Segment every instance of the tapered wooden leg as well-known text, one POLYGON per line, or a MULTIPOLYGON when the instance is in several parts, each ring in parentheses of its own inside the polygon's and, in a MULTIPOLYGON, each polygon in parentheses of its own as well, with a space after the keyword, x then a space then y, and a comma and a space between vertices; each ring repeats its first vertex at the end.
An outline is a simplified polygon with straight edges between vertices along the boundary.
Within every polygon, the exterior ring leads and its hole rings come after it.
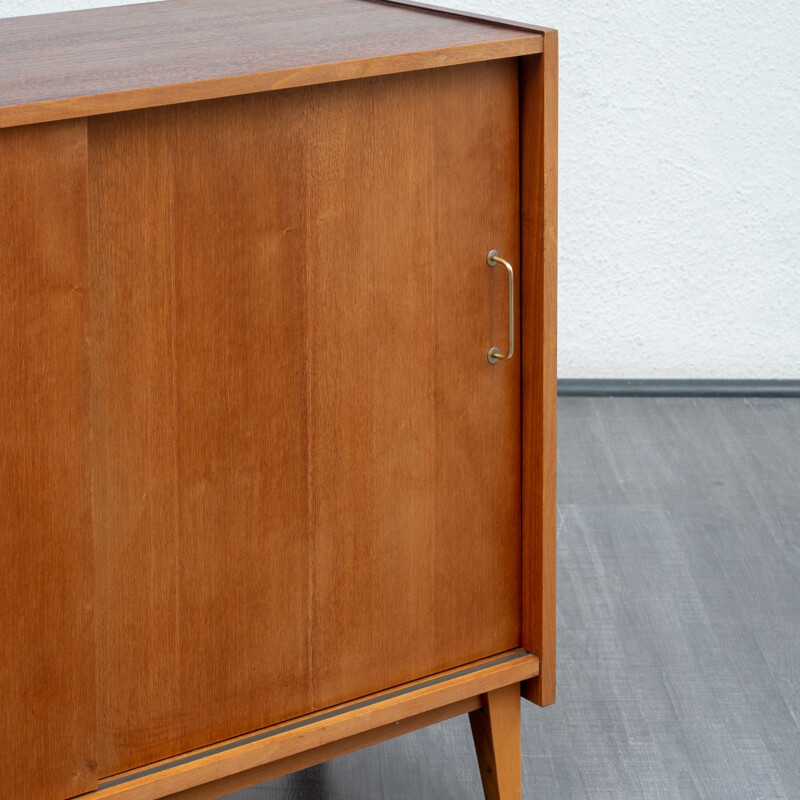
POLYGON ((481 709, 469 713, 470 722, 486 800, 521 800, 521 745, 520 722, 520 684, 512 684, 481 696, 481 709))

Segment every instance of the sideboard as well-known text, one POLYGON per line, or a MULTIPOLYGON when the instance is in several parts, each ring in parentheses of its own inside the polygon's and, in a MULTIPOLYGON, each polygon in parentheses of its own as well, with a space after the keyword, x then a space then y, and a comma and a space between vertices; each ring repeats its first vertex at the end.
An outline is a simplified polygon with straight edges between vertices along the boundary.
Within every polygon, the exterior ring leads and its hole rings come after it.
POLYGON ((20 800, 138 800, 215 798, 456 715, 469 714, 486 798, 520 798, 520 696, 544 706, 555 698, 557 37, 551 30, 407 3, 346 0, 167 0, 155 3, 0 20, 0 537, 3 577, 0 587, 0 781, 3 796, 20 800))

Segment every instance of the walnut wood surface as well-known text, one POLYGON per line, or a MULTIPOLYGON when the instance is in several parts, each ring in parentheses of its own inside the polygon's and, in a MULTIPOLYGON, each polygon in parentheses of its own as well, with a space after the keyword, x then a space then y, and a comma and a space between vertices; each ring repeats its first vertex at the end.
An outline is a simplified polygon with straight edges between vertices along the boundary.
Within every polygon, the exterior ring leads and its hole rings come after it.
MULTIPOLYGON (((163 762, 157 771, 145 770, 123 776, 126 780, 104 787, 88 796, 87 800, 155 800, 177 794, 182 798, 212 798, 334 756, 390 738, 392 729, 398 735, 428 722, 435 723, 438 708, 442 715, 439 719, 472 710, 496 690, 511 686, 517 710, 516 737, 519 742, 519 682, 538 674, 539 659, 518 650, 503 655, 511 658, 481 660, 465 668, 451 670, 336 707, 322 715, 309 715, 295 721, 301 724, 288 730, 262 731, 268 735, 251 740, 227 742, 225 748, 200 751, 190 760, 174 759, 163 762)), ((498 730, 498 741, 503 745, 507 731, 498 730)), ((514 728, 512 723, 510 736, 513 742, 514 728)))
POLYGON ((309 391, 311 527, 314 532, 312 648, 317 708, 519 645, 519 466, 520 462, 519 361, 490 365, 485 353, 507 337, 507 279, 486 266, 485 255, 494 246, 514 262, 518 254, 517 71, 514 61, 491 62, 315 89, 314 130, 309 250, 309 391))
MULTIPOLYGON (((205 0, 168 2, 0 21, 0 128, 87 114, 92 118, 0 131, 1 234, 4 293, 0 295, 2 445, 0 527, 11 557, 0 597, 4 659, 0 675, 11 699, 0 713, 0 731, 21 730, 0 753, 4 791, 55 800, 93 789, 96 780, 518 646, 536 653, 535 668, 472 690, 486 692, 523 680, 523 695, 544 706, 555 697, 555 517, 557 36, 365 0, 205 0), (518 358, 492 366, 485 357, 489 346, 506 344, 507 281, 484 263, 491 247, 517 266, 518 358)), ((386 738, 401 720, 410 728, 475 703, 463 687, 335 732, 329 728, 315 745, 300 736, 265 757, 205 764, 188 783, 182 766, 169 790, 205 796, 386 738)), ((490 716, 472 720, 487 789, 506 797, 496 744, 490 716)), ((158 780, 102 797, 164 797, 158 780)))
POLYGON ((309 663, 309 540, 306 487, 307 437, 304 338, 305 170, 303 95, 277 93, 90 119, 93 316, 94 473, 97 547, 99 775, 111 774, 303 713, 311 707, 309 663))
POLYGON ((503 25, 362 0, 167 0, 160 2, 0 20, 0 127, 254 92, 541 52, 541 35, 503 25))
POLYGON ((507 281, 484 263, 491 247, 518 261, 517 64, 506 60, 89 119, 92 262, 94 473, 97 541, 99 770, 108 775, 519 645, 520 426, 519 361, 489 365, 488 347, 506 337, 507 281))
POLYGON ((2 538, 2 579, 0 583, 0 734, 0 796, 57 800, 90 790, 96 785, 94 762, 94 635, 92 625, 93 582, 89 458, 88 368, 85 345, 88 329, 86 192, 86 122, 70 122, 0 132, 0 286, 0 534, 2 538))
POLYGON ((543 55, 520 59, 521 167, 522 195, 522 289, 523 297, 521 357, 523 362, 522 385, 522 421, 523 483, 522 497, 523 623, 522 646, 541 658, 541 676, 523 687, 524 696, 542 706, 555 701, 556 595, 556 446, 557 380, 557 158, 558 124, 558 46, 557 31, 545 31, 543 55))
POLYGON ((468 713, 486 800, 521 800, 521 736, 520 685, 512 684, 487 693, 481 697, 481 708, 468 713))

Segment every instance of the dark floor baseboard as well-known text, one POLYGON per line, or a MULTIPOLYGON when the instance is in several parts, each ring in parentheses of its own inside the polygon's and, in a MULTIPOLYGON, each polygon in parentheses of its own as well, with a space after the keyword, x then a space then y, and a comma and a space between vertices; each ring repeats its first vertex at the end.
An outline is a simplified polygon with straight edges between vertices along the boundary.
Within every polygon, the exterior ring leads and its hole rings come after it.
POLYGON ((800 380, 697 380, 677 379, 673 380, 635 379, 559 379, 558 384, 558 395, 563 396, 584 396, 593 397, 616 396, 659 397, 755 397, 800 398, 800 380))

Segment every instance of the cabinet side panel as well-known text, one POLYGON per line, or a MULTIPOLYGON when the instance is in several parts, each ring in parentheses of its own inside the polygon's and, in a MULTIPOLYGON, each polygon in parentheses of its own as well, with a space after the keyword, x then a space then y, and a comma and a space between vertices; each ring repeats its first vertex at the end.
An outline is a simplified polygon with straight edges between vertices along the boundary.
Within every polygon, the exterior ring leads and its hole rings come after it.
POLYGON ((556 31, 549 30, 544 33, 543 55, 520 58, 521 157, 522 295, 522 442, 523 458, 522 497, 523 627, 522 646, 540 657, 540 676, 522 685, 524 697, 542 706, 555 701, 556 633, 556 491, 557 447, 556 426, 557 402, 557 174, 558 110, 558 41, 556 31))
POLYGON ((94 644, 92 624, 92 554, 87 347, 86 121, 79 120, 0 131, 0 464, 0 534, 3 574, 0 583, 0 742, 0 794, 5 797, 57 800, 88 791, 96 786, 94 758, 94 644))
POLYGON ((305 210, 304 122, 300 95, 278 92, 105 117, 90 121, 92 228, 95 234, 93 331, 97 343, 94 360, 99 649, 100 772, 107 775, 256 729, 309 710, 308 593, 304 323, 305 210))

